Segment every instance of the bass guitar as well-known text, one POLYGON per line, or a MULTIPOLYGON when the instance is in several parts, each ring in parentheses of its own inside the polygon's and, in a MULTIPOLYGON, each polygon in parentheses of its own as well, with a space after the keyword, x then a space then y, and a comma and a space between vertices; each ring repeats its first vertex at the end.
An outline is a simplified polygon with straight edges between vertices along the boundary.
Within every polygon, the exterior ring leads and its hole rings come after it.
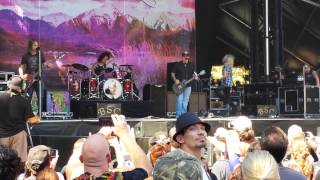
MULTIPOLYGON (((26 74, 25 73, 26 77, 24 81, 24 91, 26 92, 31 88, 34 83, 40 80, 39 72, 36 72, 32 74, 26 74)), ((63 54, 59 56, 53 60, 49 62, 45 62, 44 61, 43 66, 49 66, 55 62, 61 59, 66 55, 64 54, 63 54)))
POLYGON ((206 73, 205 70, 201 70, 203 71, 199 71, 201 72, 197 74, 195 72, 195 76, 194 76, 188 80, 182 80, 179 84, 175 84, 175 82, 172 87, 173 91, 176 95, 180 95, 184 90, 186 88, 187 84, 191 82, 197 77, 205 74, 206 73))

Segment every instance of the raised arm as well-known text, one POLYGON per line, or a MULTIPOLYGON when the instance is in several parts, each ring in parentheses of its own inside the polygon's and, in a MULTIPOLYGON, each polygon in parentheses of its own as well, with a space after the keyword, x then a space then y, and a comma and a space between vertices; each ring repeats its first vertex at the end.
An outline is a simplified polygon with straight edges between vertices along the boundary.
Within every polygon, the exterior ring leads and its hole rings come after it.
POLYGON ((152 166, 150 161, 148 160, 147 156, 140 146, 139 146, 135 140, 135 139, 130 136, 128 126, 123 115, 111 115, 114 125, 114 127, 112 127, 113 132, 118 136, 123 143, 130 157, 136 168, 141 168, 145 170, 150 176, 152 171, 152 166))

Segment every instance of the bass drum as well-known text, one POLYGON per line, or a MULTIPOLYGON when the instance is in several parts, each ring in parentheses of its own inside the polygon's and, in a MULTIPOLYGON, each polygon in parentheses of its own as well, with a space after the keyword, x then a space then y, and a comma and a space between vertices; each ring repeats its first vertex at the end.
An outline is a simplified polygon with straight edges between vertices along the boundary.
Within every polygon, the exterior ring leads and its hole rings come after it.
POLYGON ((122 85, 119 80, 115 79, 110 79, 106 80, 103 84, 103 94, 109 99, 117 99, 121 97, 122 95, 123 90, 122 85))

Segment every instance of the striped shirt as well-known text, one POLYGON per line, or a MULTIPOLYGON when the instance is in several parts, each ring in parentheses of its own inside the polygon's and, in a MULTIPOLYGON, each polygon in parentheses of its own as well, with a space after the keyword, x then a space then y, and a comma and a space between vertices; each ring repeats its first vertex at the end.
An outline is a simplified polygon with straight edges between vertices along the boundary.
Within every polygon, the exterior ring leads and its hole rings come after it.
POLYGON ((232 69, 228 64, 224 64, 222 72, 224 75, 226 72, 226 78, 222 81, 222 85, 229 87, 232 87, 233 82, 232 81, 232 69))

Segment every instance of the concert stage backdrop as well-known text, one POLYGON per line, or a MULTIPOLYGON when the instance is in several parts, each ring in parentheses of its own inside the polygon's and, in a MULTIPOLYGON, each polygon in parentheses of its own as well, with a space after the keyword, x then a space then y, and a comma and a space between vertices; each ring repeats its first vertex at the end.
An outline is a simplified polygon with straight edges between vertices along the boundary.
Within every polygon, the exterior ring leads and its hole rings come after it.
MULTIPOLYGON (((107 49, 112 49, 116 56, 114 63, 119 65, 128 64, 133 65, 134 79, 139 89, 145 84, 163 84, 166 80, 166 63, 179 60, 181 51, 188 48, 194 56, 195 48, 195 0, 0 0, 0 71, 17 71, 22 56, 26 50, 28 39, 32 38, 40 40, 41 49, 45 56, 47 61, 52 62, 51 68, 44 70, 44 80, 46 87, 51 89, 65 87, 67 80, 66 76, 67 70, 63 65, 77 63, 90 67, 100 53, 107 49)), ((88 75, 76 73, 81 77, 88 75)))

